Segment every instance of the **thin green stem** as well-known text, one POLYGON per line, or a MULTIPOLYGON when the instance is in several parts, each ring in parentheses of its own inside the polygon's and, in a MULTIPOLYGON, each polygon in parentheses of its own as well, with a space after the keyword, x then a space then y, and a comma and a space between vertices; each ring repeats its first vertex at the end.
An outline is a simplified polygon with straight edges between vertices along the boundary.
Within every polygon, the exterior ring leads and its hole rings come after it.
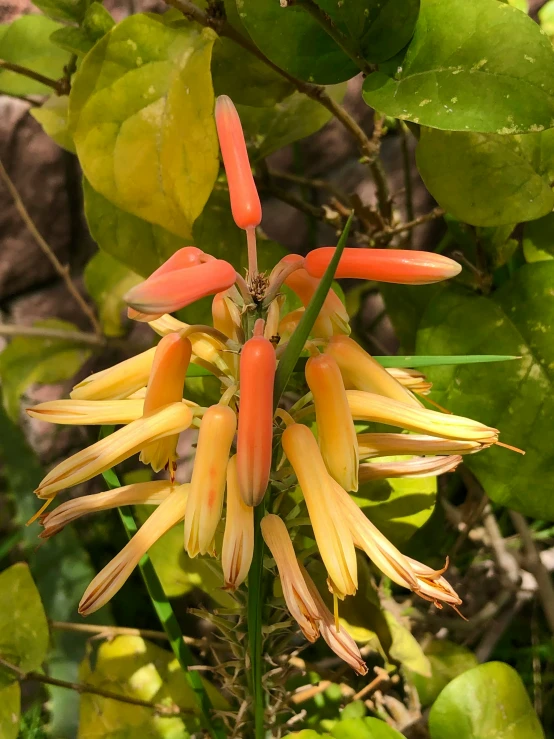
POLYGON ((263 647, 262 624, 262 612, 264 596, 263 575, 264 542, 261 531, 261 521, 265 514, 265 507, 263 502, 254 509, 254 550, 252 564, 249 572, 248 583, 248 633, 253 704, 253 710, 255 729, 254 735, 255 739, 263 739, 265 735, 264 717, 265 711, 265 703, 263 685, 263 668, 262 655, 263 647))
POLYGON ((43 75, 35 71, 14 63, 9 62, 4 60, 0 60, 0 68, 24 76, 51 88, 59 95, 64 94, 63 84, 61 84, 59 80, 54 80, 43 75))

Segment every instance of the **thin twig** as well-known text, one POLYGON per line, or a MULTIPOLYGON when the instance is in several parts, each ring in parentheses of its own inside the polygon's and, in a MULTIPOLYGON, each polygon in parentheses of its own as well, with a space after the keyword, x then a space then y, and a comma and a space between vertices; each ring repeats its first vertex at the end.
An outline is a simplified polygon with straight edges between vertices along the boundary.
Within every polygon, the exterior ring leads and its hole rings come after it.
POLYGON ((47 339, 54 339, 92 346, 105 347, 107 344, 105 337, 96 334, 77 331, 69 331, 46 327, 27 326, 8 324, 0 324, 0 336, 12 337, 19 336, 33 337, 47 339))
MULTIPOLYGON (((400 121, 401 146, 403 167, 405 194, 405 200, 406 214, 408 222, 412 222, 414 219, 413 192, 411 174, 412 170, 411 168, 409 144, 409 130, 404 121, 400 121)), ((412 241, 412 230, 408 230, 407 242, 411 247, 412 241)))
POLYGON ((383 229, 381 233, 377 234, 373 237, 377 240, 401 233, 405 231, 410 230, 428 222, 435 220, 443 216, 445 212, 442 208, 436 207, 431 211, 416 218, 411 221, 387 228, 383 229))
MULTIPOLYGON (((128 636, 140 636, 141 638, 168 641, 169 639, 165 632, 148 629, 140 629, 129 627, 112 626, 106 625, 82 624, 69 622, 51 621, 49 623, 52 629, 75 632, 93 634, 102 638, 111 639, 117 636, 123 635, 128 636)), ((200 648, 207 646, 203 640, 191 638, 183 635, 183 640, 186 644, 200 648)))
POLYGON ((293 173, 275 170, 268 167, 267 174, 272 178, 289 182, 310 188, 324 190, 332 194, 336 199, 341 201, 351 209, 349 198, 334 185, 330 182, 321 179, 304 177, 293 173))
POLYGON ((8 189, 14 201, 19 214, 40 248, 47 257, 64 282, 67 288, 89 320, 95 332, 98 336, 102 336, 102 328, 91 308, 80 293, 70 277, 69 270, 66 266, 62 265, 51 248, 42 236, 30 216, 13 182, 7 172, 0 160, 0 176, 8 189))
POLYGON ((0 665, 16 674, 20 682, 28 681, 32 681, 72 690, 80 694, 91 694, 133 705, 148 708, 158 715, 169 716, 190 716, 195 713, 190 710, 182 709, 175 705, 169 706, 153 703, 99 688, 95 686, 85 683, 76 683, 62 680, 45 675, 34 671, 26 672, 0 657, 0 665))
POLYGON ((526 567, 536 579, 538 587, 538 594, 541 602, 542 608, 551 631, 554 635, 554 588, 550 574, 542 562, 539 551, 534 541, 528 525, 524 517, 519 513, 514 511, 510 511, 510 516, 514 526, 518 532, 525 548, 526 558, 526 567))
POLYGON ((63 82, 63 80, 54 80, 32 70, 17 64, 9 62, 4 60, 0 60, 0 68, 10 71, 34 80, 51 88, 55 91, 57 95, 63 95, 65 92, 63 82))
POLYGON ((385 670, 381 668, 377 667, 374 669, 376 673, 376 677, 373 679, 359 691, 352 696, 352 701, 359 700, 364 697, 378 687, 381 683, 390 679, 389 673, 385 670))

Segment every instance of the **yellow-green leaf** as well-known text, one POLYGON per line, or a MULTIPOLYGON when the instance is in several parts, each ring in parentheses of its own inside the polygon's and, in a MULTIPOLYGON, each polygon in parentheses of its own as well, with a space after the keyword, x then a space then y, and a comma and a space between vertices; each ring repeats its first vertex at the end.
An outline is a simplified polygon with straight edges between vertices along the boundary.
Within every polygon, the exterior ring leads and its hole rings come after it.
POLYGON ((68 96, 60 96, 52 95, 42 106, 30 108, 29 112, 41 125, 46 133, 61 147, 66 150, 75 153, 75 148, 72 136, 68 128, 68 104, 69 100, 68 96))
POLYGON ((19 731, 21 704, 21 694, 19 683, 15 682, 0 689, 0 736, 4 739, 18 739, 19 731))
POLYGON ((141 281, 141 277, 105 252, 99 251, 90 261, 87 265, 84 272, 84 279, 87 290, 98 307, 99 318, 106 336, 113 337, 121 336, 124 332, 123 322, 122 320, 126 305, 123 300, 123 295, 130 289, 141 281))
MULTIPOLYGON (((26 563, 17 563, 0 573, 0 597, 2 604, 0 611, 0 657, 26 673, 40 667, 47 653, 49 638, 48 624, 39 594, 26 563)), ((0 685, 4 686, 13 682, 16 678, 16 674, 0 666, 0 685)))
POLYGON ((416 673, 410 673, 410 678, 417 690, 420 701, 424 707, 432 704, 445 686, 456 677, 466 671, 478 665, 477 659, 473 653, 464 646, 445 640, 434 639, 424 650, 431 667, 431 676, 423 676, 416 673))
POLYGON ((211 55, 215 34, 211 29, 170 28, 153 16, 138 14, 122 21, 103 37, 85 57, 74 79, 70 99, 70 122, 80 163, 93 188, 120 208, 184 238, 190 235, 193 222, 203 209, 218 173, 218 146, 213 115, 214 100, 210 71, 211 55))

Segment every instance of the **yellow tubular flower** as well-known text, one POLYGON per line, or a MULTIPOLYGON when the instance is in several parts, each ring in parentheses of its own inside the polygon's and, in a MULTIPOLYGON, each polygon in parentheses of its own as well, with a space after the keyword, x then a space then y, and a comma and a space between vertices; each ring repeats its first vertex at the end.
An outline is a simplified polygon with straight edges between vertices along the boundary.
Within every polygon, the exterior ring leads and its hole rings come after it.
POLYGON ((354 640, 342 625, 337 632, 334 615, 329 610, 323 600, 315 584, 308 573, 301 564, 300 569, 310 593, 317 607, 320 620, 318 624, 321 635, 332 651, 336 653, 339 657, 353 668, 358 674, 363 675, 367 674, 367 667, 361 656, 360 651, 354 640))
POLYGON ((330 474, 344 489, 355 492, 358 488, 358 447, 355 430, 338 364, 333 357, 322 354, 308 359, 305 371, 306 379, 313 396, 315 406, 319 445, 323 459, 330 474))
POLYGON ((286 526, 280 517, 269 513, 261 520, 261 529, 264 540, 270 551, 276 563, 286 604, 292 616, 298 623, 305 637, 311 642, 315 642, 319 635, 318 624, 320 618, 317 606, 309 591, 303 576, 289 535, 286 526))
POLYGON ((189 485, 176 486, 167 497, 152 514, 128 543, 92 581, 86 590, 79 605, 79 613, 84 616, 89 615, 103 606, 116 594, 126 581, 142 557, 157 540, 184 517, 189 485))
POLYGON ((354 419, 388 424, 417 432, 427 433, 448 439, 476 441, 486 444, 492 444, 496 442, 498 437, 498 430, 486 426, 476 421, 467 418, 411 406, 376 394, 353 390, 347 390, 347 396, 351 413, 354 419))
MULTIPOLYGON (((214 327, 230 339, 240 343, 244 340, 244 334, 242 328, 240 311, 237 305, 233 302, 225 291, 215 295, 212 302, 212 322, 214 327)), ((234 377, 238 377, 239 367, 239 355, 226 350, 224 356, 226 361, 233 374, 234 377)))
POLYGON ((190 426, 193 417, 190 408, 182 403, 173 403, 133 422, 60 463, 46 475, 35 492, 41 498, 51 498, 59 491, 85 481, 103 472, 138 452, 149 443, 183 431, 190 426))
POLYGON ((448 566, 448 558, 444 568, 439 570, 435 570, 409 557, 406 557, 412 569, 416 575, 418 588, 414 591, 424 599, 432 601, 437 608, 442 608, 441 600, 454 608, 463 603, 461 599, 449 583, 442 575, 446 570, 448 566))
POLYGON ((309 428, 300 424, 292 424, 284 431, 282 437, 283 449, 295 472, 306 503, 318 548, 330 578, 333 590, 341 597, 354 594, 357 588, 357 565, 353 540, 347 520, 337 501, 333 488, 335 482, 328 473, 315 438, 309 428))
POLYGON ((44 528, 39 537, 46 539, 59 532, 69 523, 86 514, 106 510, 125 505, 137 505, 142 504, 157 505, 163 502, 170 494, 174 488, 168 480, 133 484, 98 494, 84 495, 66 502, 59 506, 52 512, 41 517, 41 523, 44 528))
POLYGON ((432 383, 428 381, 425 375, 418 370, 406 368, 386 368, 386 371, 395 379, 406 388, 414 392, 426 395, 432 390, 432 383))
POLYGON ((71 399, 82 400, 97 400, 120 399, 127 397, 147 384, 155 354, 156 348, 152 348, 103 371, 91 375, 75 386, 70 394, 71 399))
POLYGON ((346 336, 338 335, 331 338, 324 352, 336 360, 345 383, 358 390, 378 394, 399 401, 417 408, 421 407, 420 401, 408 390, 404 387, 384 368, 366 352, 353 340, 346 336))
POLYGON ((449 456, 425 457, 416 457, 412 459, 391 461, 379 463, 360 464, 359 475, 360 483, 364 483, 372 480, 390 478, 419 478, 438 475, 455 470, 462 460, 462 456, 456 455, 449 456))
POLYGON ((225 487, 227 466, 231 445, 236 431, 237 419, 233 410, 225 405, 217 404, 212 406, 205 412, 201 423, 185 518, 185 548, 191 558, 200 554, 213 553, 213 541, 217 527, 221 517, 225 487))
MULTIPOLYGON (((147 415, 160 408, 172 403, 181 402, 186 374, 190 361, 192 349, 190 341, 174 333, 163 337, 157 346, 145 397, 143 414, 147 415)), ((177 460, 176 448, 179 434, 175 434, 152 443, 143 448, 139 460, 145 464, 150 464, 155 472, 168 468, 173 479, 177 460)))
POLYGON ((109 400, 71 400, 63 399, 61 400, 44 402, 26 410, 29 416, 45 422, 73 425, 124 425, 136 420, 142 416, 144 403, 142 399, 109 400))
POLYGON ((424 435, 396 433, 364 433, 357 435, 359 454, 360 458, 370 458, 384 456, 407 455, 462 454, 475 452, 485 448, 485 444, 475 441, 465 441, 445 439, 424 435))
POLYGON ((240 491, 237 470, 237 460, 236 455, 230 458, 227 469, 226 518, 222 550, 222 566, 226 589, 233 591, 245 580, 248 574, 253 556, 254 542, 254 508, 245 504, 240 491))

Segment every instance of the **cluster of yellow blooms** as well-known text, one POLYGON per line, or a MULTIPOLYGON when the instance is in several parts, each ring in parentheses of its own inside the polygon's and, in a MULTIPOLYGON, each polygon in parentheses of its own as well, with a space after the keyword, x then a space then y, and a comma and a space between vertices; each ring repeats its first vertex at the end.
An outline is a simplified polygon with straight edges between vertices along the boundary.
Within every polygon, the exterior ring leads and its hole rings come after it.
MULTIPOLYGON (((224 96, 216 104, 216 119, 235 221, 247 234, 250 270, 245 281, 228 262, 214 258, 192 246, 184 247, 126 296, 131 318, 147 322, 162 338, 155 347, 85 379, 73 388, 70 399, 43 403, 27 411, 34 418, 61 424, 114 424, 121 428, 58 465, 45 476, 35 493, 46 502, 40 513, 46 539, 81 515, 125 505, 157 506, 135 536, 91 582, 79 606, 84 616, 102 607, 121 587, 148 548, 173 526, 184 520, 184 546, 189 556, 215 555, 214 536, 224 514, 225 522, 221 559, 226 589, 234 590, 247 580, 254 547, 254 509, 265 497, 266 509, 272 511, 272 456, 283 457, 302 492, 331 593, 341 599, 357 590, 356 548, 361 549, 388 578, 440 606, 442 601, 456 608, 462 601, 439 571, 406 557, 372 524, 350 496, 361 482, 377 478, 434 475, 456 468, 463 454, 475 452, 497 442, 497 431, 470 419, 426 409, 416 395, 430 390, 423 377, 414 371, 385 369, 349 337, 348 314, 335 292, 330 290, 306 346, 310 354, 304 373, 310 393, 290 409, 274 408, 274 378, 279 359, 305 308, 283 314, 282 285, 287 285, 307 307, 333 255, 334 247, 317 249, 305 257, 293 254, 281 260, 267 277, 257 272, 255 230, 261 219, 261 210, 236 109, 224 96), (74 499, 45 514, 44 510, 60 491, 92 478, 139 452, 141 461, 157 472, 167 468, 170 479, 135 484, 74 499), (221 400, 207 409, 182 397, 185 379, 191 361, 207 369, 221 381, 221 400), (178 435, 193 425, 200 428, 191 483, 174 483, 178 435), (205 296, 213 295, 213 326, 185 324, 169 314, 205 296), (356 433, 355 421, 383 423, 415 433, 356 433), (299 420, 316 417, 317 436, 299 420), (373 462, 369 459, 405 455, 404 460, 373 462)), ((297 556, 284 519, 270 512, 261 521, 262 534, 277 566, 287 606, 310 642, 322 636, 332 649, 360 673, 367 671, 355 642, 333 616, 297 556)), ((345 248, 335 276, 424 285, 454 276, 461 269, 451 259, 423 252, 345 248)))

